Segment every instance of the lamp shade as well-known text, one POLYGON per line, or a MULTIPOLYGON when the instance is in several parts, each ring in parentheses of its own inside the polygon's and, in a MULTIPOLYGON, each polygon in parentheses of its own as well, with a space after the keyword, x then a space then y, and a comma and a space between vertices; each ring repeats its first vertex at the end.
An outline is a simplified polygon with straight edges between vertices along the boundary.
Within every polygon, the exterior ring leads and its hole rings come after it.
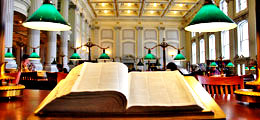
POLYGON ((174 59, 175 60, 185 60, 186 59, 180 52, 180 50, 178 50, 178 53, 174 59))
POLYGON ((137 66, 144 66, 144 65, 140 59, 139 62, 138 61, 137 66))
POLYGON ((5 54, 5 59, 15 59, 15 58, 11 52, 10 53, 10 48, 8 48, 7 52, 5 54))
POLYGON ((161 65, 158 59, 157 58, 155 65, 156 66, 161 66, 161 65))
POLYGON ((205 3, 195 16, 187 27, 185 27, 185 30, 192 32, 215 32, 220 31, 233 29, 233 28, 237 27, 237 24, 230 18, 223 13, 211 0, 205 0, 205 3))
POLYGON ((99 59, 110 59, 110 57, 105 53, 105 49, 103 49, 103 53, 100 55, 99 59))
POLYGON ((234 67, 234 64, 231 62, 230 62, 225 66, 228 67, 234 67))
POLYGON ((152 60, 157 58, 151 53, 151 49, 148 49, 148 54, 143 58, 146 60, 152 60))
POLYGON ((212 62, 209 67, 218 67, 218 66, 216 62, 212 62))
POLYGON ((71 29, 70 25, 67 23, 55 7, 54 5, 49 2, 49 0, 45 0, 45 1, 42 6, 38 9, 22 24, 24 27, 28 27, 28 28, 40 30, 53 31, 67 31, 71 29))
POLYGON ((245 67, 245 70, 249 70, 249 67, 245 67))
POLYGON ((74 52, 70 58, 70 60, 81 60, 81 59, 78 53, 74 52))
POLYGON ((37 48, 33 48, 33 51, 29 57, 30 60, 39 60, 40 58, 40 56, 36 53, 35 49, 37 48))
POLYGON ((257 69, 253 66, 249 68, 251 69, 249 70, 255 70, 257 69))

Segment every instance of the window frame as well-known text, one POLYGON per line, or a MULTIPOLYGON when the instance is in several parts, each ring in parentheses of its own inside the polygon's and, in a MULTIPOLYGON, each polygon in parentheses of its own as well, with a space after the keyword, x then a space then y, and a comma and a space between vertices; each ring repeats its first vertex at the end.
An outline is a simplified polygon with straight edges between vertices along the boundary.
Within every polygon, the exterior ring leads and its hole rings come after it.
POLYGON ((204 39, 200 39, 200 63, 205 63, 205 51, 206 53, 205 48, 205 40, 204 39), (203 41, 203 42, 202 43, 202 41, 203 41))
POLYGON ((215 39, 215 35, 213 34, 212 33, 209 37, 209 46, 208 44, 209 48, 209 59, 212 60, 216 60, 216 48, 215 39))

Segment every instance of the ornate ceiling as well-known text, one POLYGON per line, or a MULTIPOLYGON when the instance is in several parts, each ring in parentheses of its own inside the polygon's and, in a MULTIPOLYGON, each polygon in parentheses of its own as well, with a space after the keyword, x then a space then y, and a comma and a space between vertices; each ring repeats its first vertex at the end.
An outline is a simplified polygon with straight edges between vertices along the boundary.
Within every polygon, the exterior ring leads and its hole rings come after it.
POLYGON ((129 17, 129 18, 133 17, 140 18, 159 17, 174 18, 179 17, 183 17, 201 0, 87 0, 96 18, 97 17, 129 17))

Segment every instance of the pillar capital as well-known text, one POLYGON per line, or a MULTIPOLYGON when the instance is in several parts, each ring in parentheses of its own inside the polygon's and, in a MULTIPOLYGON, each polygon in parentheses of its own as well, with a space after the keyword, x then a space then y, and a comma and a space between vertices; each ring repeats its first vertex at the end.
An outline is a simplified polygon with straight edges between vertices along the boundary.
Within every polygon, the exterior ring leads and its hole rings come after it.
POLYGON ((92 30, 97 30, 101 28, 98 26, 90 26, 92 30))
POLYGON ((158 30, 165 30, 165 27, 157 27, 158 30))
POLYGON ((143 27, 136 27, 136 30, 143 30, 143 27))
POLYGON ((115 30, 121 30, 121 27, 119 26, 114 27, 115 30))

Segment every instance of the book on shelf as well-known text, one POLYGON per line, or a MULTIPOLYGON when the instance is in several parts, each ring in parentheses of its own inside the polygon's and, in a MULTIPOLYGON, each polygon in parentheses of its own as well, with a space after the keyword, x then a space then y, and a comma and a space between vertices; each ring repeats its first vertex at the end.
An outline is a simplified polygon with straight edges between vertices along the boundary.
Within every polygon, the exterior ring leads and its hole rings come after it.
POLYGON ((92 115, 98 114, 107 115, 119 114, 122 115, 141 115, 164 114, 176 115, 179 114, 193 113, 212 114, 212 111, 207 111, 206 108, 199 97, 189 85, 181 74, 177 71, 140 72, 132 72, 128 73, 128 68, 124 64, 115 62, 107 63, 88 63, 86 62, 72 69, 66 78, 60 81, 57 85, 41 103, 35 111, 36 114, 69 113, 82 113, 92 115))

